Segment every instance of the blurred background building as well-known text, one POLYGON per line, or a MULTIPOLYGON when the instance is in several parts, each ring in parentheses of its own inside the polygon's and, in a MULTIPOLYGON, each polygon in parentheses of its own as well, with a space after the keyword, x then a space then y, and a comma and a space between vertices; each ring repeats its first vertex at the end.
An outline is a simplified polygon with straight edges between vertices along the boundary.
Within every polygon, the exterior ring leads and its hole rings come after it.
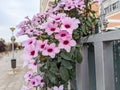
POLYGON ((107 19, 109 23, 108 24, 107 29, 120 29, 120 0, 103 0, 103 2, 102 2, 105 14, 105 18, 107 19))
POLYGON ((40 12, 44 12, 48 10, 50 4, 51 6, 52 2, 53 4, 55 0, 41 0, 40 3, 40 12))

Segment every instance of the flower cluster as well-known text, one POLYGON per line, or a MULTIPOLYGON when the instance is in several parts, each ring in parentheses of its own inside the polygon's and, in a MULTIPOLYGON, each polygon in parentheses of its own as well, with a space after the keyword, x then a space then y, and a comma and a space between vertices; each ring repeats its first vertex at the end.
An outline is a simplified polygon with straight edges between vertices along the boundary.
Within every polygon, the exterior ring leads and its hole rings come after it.
POLYGON ((75 8, 82 9, 84 6, 84 1, 82 0, 61 0, 59 4, 57 5, 59 6, 63 6, 64 8, 64 10, 69 10, 67 11, 74 9, 75 8))
POLYGON ((46 13, 38 13, 36 16, 35 14, 31 20, 30 18, 25 16, 26 20, 22 22, 17 26, 20 30, 21 31, 17 33, 17 36, 26 35, 30 38, 29 39, 23 42, 22 45, 24 47, 24 51, 23 55, 24 59, 24 63, 23 66, 27 66, 30 70, 30 71, 26 73, 24 77, 26 82, 29 84, 27 86, 23 86, 21 90, 30 90, 35 87, 47 88, 51 88, 53 90, 66 90, 67 88, 68 81, 72 80, 74 78, 75 66, 75 62, 80 63, 82 59, 81 56, 80 50, 80 46, 78 45, 78 41, 82 35, 85 35, 85 33, 88 33, 87 30, 81 30, 83 27, 85 23, 78 17, 78 15, 82 17, 83 9, 84 7, 85 9, 85 5, 83 0, 60 0, 57 4, 53 5, 46 13), (37 70, 38 63, 39 65, 39 70, 40 68, 39 74, 37 70))

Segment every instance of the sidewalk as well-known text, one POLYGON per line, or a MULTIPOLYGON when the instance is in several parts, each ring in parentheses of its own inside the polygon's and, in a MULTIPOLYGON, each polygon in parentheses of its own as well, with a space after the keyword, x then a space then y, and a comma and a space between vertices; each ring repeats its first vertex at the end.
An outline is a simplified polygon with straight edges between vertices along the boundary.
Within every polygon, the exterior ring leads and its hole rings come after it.
POLYGON ((24 83, 24 78, 23 77, 27 70, 28 69, 23 68, 22 65, 22 61, 21 57, 22 51, 17 51, 19 52, 15 52, 15 58, 17 61, 17 65, 16 72, 14 75, 12 70, 11 67, 11 60, 12 54, 9 52, 8 54, 4 54, 0 55, 0 90, 20 90, 22 86, 24 83))

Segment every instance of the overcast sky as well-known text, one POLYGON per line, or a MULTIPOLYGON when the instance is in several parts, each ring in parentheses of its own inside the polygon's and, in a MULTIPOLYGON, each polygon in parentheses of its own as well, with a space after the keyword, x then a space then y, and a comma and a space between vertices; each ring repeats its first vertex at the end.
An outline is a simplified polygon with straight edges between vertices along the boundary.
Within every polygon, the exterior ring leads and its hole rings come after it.
MULTIPOLYGON (((11 32, 9 28, 12 27, 16 27, 17 23, 18 25, 23 19, 24 21, 24 17, 28 16, 32 17, 34 15, 39 12, 40 6, 40 0, 0 0, 0 38, 2 38, 6 40, 6 42, 10 42, 11 34, 11 32)), ((24 41, 22 40, 26 37, 20 37, 15 39, 17 40, 15 41, 24 41)), ((20 31, 16 29, 16 31, 14 32, 16 35, 16 32, 20 31)))

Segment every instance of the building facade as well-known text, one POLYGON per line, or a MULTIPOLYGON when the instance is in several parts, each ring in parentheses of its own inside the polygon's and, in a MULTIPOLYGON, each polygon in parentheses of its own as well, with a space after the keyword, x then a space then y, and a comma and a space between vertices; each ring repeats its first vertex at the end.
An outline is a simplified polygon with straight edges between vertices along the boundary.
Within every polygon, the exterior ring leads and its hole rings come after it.
POLYGON ((55 1, 53 0, 40 0, 40 12, 44 12, 48 10, 49 9, 49 5, 55 1))
POLYGON ((105 14, 105 18, 107 19, 109 23, 108 24, 107 29, 116 29, 120 28, 120 0, 105 0, 102 2, 105 14))

